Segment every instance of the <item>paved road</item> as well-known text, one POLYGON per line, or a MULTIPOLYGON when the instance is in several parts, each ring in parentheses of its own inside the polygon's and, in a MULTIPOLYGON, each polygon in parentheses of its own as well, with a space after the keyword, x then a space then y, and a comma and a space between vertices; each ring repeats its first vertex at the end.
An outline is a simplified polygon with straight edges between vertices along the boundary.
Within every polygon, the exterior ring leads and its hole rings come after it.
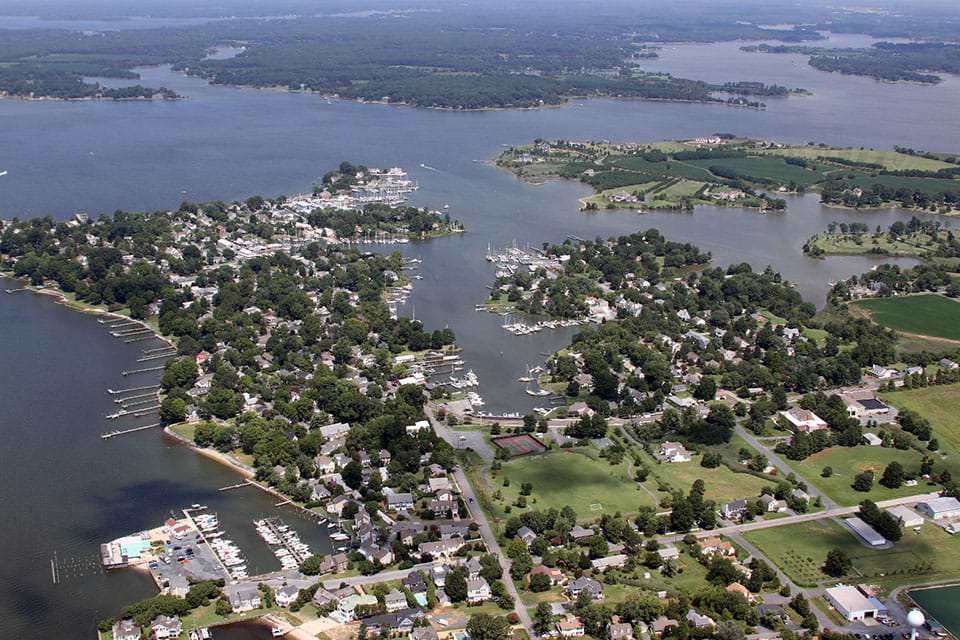
POLYGON ((436 564, 442 564, 438 562, 429 562, 415 565, 407 569, 401 569, 381 572, 376 574, 364 576, 356 576, 324 580, 322 584, 325 589, 334 589, 339 588, 341 584, 346 584, 352 586, 356 586, 380 583, 391 581, 402 580, 412 573, 419 571, 427 572, 436 564))
MULTIPOLYGON (((508 593, 515 603, 515 612, 524 628, 532 639, 536 637, 531 619, 510 574, 510 561, 501 548, 494 532, 482 508, 471 484, 462 469, 458 467, 454 470, 453 475, 473 520, 478 524, 481 536, 487 548, 499 561, 503 572, 502 580, 508 593)), ((456 432, 452 431, 436 419, 432 411, 428 409, 426 412, 436 433, 449 442, 449 437, 455 437, 456 432)))
POLYGON ((824 507, 828 509, 838 505, 815 486, 801 477, 776 453, 753 434, 739 424, 735 428, 737 434, 742 438, 751 446, 766 456, 771 465, 778 469, 785 477, 792 472, 796 478, 807 486, 807 493, 815 497, 819 497, 824 507))

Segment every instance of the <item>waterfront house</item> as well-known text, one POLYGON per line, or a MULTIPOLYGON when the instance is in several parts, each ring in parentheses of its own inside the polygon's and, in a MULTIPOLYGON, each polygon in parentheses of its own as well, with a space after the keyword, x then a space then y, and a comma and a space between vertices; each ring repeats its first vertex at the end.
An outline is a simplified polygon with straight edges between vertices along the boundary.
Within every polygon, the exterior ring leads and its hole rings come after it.
POLYGON ((366 594, 362 595, 354 594, 340 600, 335 611, 330 616, 343 624, 353 621, 356 617, 356 609, 361 606, 370 607, 378 605, 378 601, 375 596, 366 594))
POLYGON ((179 637, 182 632, 182 623, 179 617, 173 616, 173 617, 162 615, 156 618, 151 625, 153 636, 155 640, 171 640, 179 637))
POLYGON ((260 608, 262 604, 261 594, 258 588, 253 585, 241 585, 228 597, 232 608, 235 613, 244 612, 260 608))
POLYGON ((114 624, 112 630, 112 634, 113 640, 140 640, 142 636, 141 628, 132 619, 123 619, 114 624))
POLYGON ((287 585, 277 589, 275 593, 275 599, 277 604, 282 607, 287 607, 297 599, 300 589, 292 585, 287 585))

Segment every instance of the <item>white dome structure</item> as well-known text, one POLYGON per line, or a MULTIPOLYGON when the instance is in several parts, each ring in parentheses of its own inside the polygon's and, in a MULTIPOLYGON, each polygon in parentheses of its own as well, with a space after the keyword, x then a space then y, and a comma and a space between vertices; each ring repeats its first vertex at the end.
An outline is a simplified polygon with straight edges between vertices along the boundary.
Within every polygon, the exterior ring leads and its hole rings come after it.
POLYGON ((922 627, 926 621, 923 612, 918 609, 912 609, 907 616, 907 621, 910 626, 915 628, 922 627))

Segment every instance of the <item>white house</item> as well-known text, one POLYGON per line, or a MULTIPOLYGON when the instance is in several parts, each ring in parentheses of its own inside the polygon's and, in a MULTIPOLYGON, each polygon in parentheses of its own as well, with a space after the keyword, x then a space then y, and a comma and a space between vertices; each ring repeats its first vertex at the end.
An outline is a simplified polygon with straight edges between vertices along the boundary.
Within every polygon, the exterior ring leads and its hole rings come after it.
POLYGON ((938 520, 950 518, 960 517, 960 502, 956 498, 948 497, 942 497, 920 502, 916 507, 920 512, 934 520, 938 520))
POLYGON ((428 420, 420 420, 411 425, 405 426, 406 434, 414 436, 422 430, 430 430, 430 424, 428 420))
POLYGON ((492 595, 490 587, 486 580, 482 577, 472 578, 467 580, 467 600, 469 604, 478 604, 490 599, 492 595))
POLYGON ((662 443, 659 452, 661 458, 669 462, 689 462, 691 459, 691 455, 681 443, 668 441, 662 443))
POLYGON ((843 616, 849 621, 858 621, 875 617, 879 610, 877 606, 853 586, 841 585, 839 586, 825 589, 825 596, 828 602, 843 616))

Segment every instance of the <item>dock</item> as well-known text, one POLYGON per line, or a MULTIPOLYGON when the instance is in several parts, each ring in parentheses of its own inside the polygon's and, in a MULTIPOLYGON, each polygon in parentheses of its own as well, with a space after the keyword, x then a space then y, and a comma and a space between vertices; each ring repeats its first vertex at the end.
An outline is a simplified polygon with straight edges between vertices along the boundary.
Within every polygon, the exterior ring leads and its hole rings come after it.
POLYGON ((131 375, 139 374, 157 371, 162 371, 166 368, 162 366, 157 367, 143 368, 139 369, 122 371, 121 374, 125 377, 131 375))
POLYGON ((169 351, 171 352, 155 354, 138 358, 136 362, 140 363, 155 360, 166 358, 175 357, 178 353, 175 351, 169 351))
POLYGON ((222 492, 246 487, 251 486, 255 486, 249 480, 244 482, 235 484, 219 488, 218 491, 222 492))
POLYGON ((159 383, 154 385, 148 385, 137 387, 119 390, 107 389, 108 394, 114 395, 132 392, 141 391, 160 388, 159 383))
POLYGON ((141 417, 159 411, 161 405, 157 404, 155 406, 137 410, 136 411, 122 410, 112 414, 107 415, 105 419, 116 419, 131 415, 135 417, 141 417))
POLYGON ((123 404, 131 400, 135 400, 145 398, 155 398, 158 392, 154 390, 154 392, 136 395, 130 396, 123 398, 115 399, 113 402, 117 404, 123 404))
POLYGON ((102 434, 101 435, 101 439, 106 440, 115 437, 128 434, 153 429, 162 426, 163 423, 156 423, 154 424, 148 425, 122 430, 114 431, 102 434))

